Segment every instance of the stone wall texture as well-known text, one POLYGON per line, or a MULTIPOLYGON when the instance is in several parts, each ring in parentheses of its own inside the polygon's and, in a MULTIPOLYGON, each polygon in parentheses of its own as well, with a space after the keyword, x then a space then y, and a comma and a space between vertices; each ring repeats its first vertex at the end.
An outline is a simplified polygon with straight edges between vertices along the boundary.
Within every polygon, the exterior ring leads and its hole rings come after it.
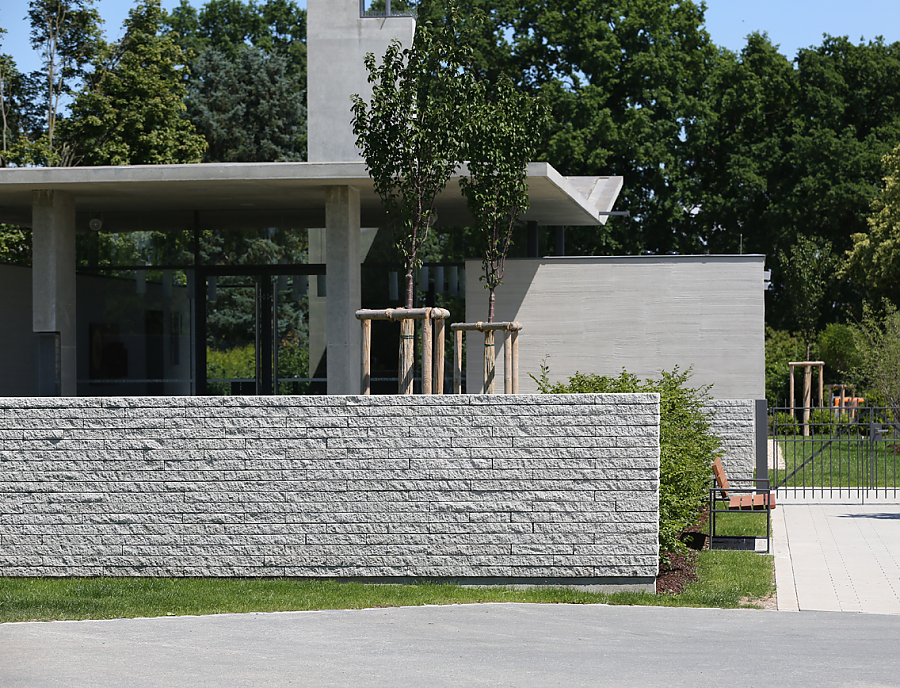
POLYGON ((722 461, 729 479, 753 480, 756 463, 756 420, 755 401, 743 399, 710 400, 705 409, 710 413, 710 430, 722 440, 722 461))
POLYGON ((659 463, 659 396, 631 395, 367 397, 193 397, 0 399, 0 576, 273 576, 386 579, 429 578, 521 582, 563 582, 651 589, 657 570, 659 463))

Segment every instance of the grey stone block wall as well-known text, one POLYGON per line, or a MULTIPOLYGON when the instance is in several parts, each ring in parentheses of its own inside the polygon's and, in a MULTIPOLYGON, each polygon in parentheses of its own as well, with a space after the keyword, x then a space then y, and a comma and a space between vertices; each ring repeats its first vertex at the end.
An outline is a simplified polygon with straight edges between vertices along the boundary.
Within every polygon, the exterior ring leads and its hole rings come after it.
POLYGON ((756 462, 756 433, 755 401, 742 399, 723 399, 719 400, 710 400, 705 409, 710 413, 710 430, 722 440, 722 461, 727 474, 730 479, 748 480, 753 478, 756 462))
POLYGON ((659 462, 659 396, 639 395, 371 397, 293 397, 0 399, 0 574, 8 576, 276 576, 397 579, 419 577, 467 580, 547 581, 651 587, 657 571, 659 462))

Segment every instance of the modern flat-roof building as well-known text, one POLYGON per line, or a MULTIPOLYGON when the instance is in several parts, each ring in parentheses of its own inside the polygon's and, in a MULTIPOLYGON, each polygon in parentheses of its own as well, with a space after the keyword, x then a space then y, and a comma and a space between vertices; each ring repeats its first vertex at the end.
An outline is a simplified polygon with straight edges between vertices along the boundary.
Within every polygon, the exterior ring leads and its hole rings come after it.
MULTIPOLYGON (((224 352, 241 341, 255 349, 256 379, 230 380, 232 391, 271 393, 279 390, 279 357, 284 355, 284 318, 300 318, 309 360, 305 375, 287 376, 304 384, 284 388, 342 394, 359 393, 360 334, 354 313, 362 304, 361 267, 376 237, 385 215, 356 145, 351 126, 350 95, 371 93, 362 59, 369 52, 382 55, 392 39, 410 44, 416 20, 408 16, 372 16, 355 0, 308 0, 309 162, 0 169, 0 221, 33 228, 33 263, 30 288, 15 270, 6 281, 12 307, 20 311, 30 296, 32 328, 39 354, 32 375, 21 375, 32 345, 28 333, 10 333, 8 347, 21 381, 0 391, 6 394, 30 394, 23 379, 41 379, 42 392, 67 396, 104 394, 204 394, 213 390, 208 377, 210 341, 224 352), (228 329, 228 318, 242 319, 243 340, 228 329), (288 303, 303 305, 282 314, 288 303)), ((621 177, 565 177, 545 163, 533 163, 528 168, 531 205, 522 220, 543 225, 596 225, 604 222, 622 186, 621 177)), ((444 226, 465 225, 470 219, 455 177, 437 201, 437 215, 444 226)), ((382 263, 385 300, 375 305, 389 307, 389 268, 382 263)))

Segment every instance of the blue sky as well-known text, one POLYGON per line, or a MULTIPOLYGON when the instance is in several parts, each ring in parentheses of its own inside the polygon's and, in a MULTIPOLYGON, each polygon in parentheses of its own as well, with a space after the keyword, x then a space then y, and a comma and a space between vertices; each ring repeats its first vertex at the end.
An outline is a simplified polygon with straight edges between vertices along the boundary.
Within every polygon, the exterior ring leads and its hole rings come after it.
MULTIPOLYGON (((706 25, 715 43, 734 50, 741 50, 746 35, 755 30, 766 31, 774 43, 780 44, 782 53, 794 58, 799 48, 820 44, 824 33, 840 36, 847 35, 855 42, 862 38, 869 40, 881 35, 889 42, 900 41, 900 7, 897 0, 799 0, 707 0, 706 25)), ((39 67, 38 58, 28 45, 28 25, 25 18, 29 0, 0 0, 0 27, 8 30, 0 51, 13 55, 21 71, 30 71, 39 67)), ((133 0, 97 0, 96 6, 104 19, 108 39, 120 35, 122 23, 133 0)), ((163 0, 163 6, 170 9, 178 4, 178 0, 163 0)), ((200 7, 204 0, 192 0, 193 5, 200 7)), ((305 7, 305 0, 300 0, 299 4, 305 7)))

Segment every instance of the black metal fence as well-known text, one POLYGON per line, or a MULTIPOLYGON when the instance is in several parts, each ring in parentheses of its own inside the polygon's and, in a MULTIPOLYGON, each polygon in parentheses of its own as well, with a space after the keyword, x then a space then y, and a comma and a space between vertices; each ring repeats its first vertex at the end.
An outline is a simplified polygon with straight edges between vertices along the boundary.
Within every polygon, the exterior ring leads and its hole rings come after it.
POLYGON ((898 464, 900 460, 900 409, 880 407, 824 408, 785 407, 769 409, 768 455, 769 471, 772 487, 782 495, 809 497, 847 497, 863 499, 868 496, 898 496, 898 464))

